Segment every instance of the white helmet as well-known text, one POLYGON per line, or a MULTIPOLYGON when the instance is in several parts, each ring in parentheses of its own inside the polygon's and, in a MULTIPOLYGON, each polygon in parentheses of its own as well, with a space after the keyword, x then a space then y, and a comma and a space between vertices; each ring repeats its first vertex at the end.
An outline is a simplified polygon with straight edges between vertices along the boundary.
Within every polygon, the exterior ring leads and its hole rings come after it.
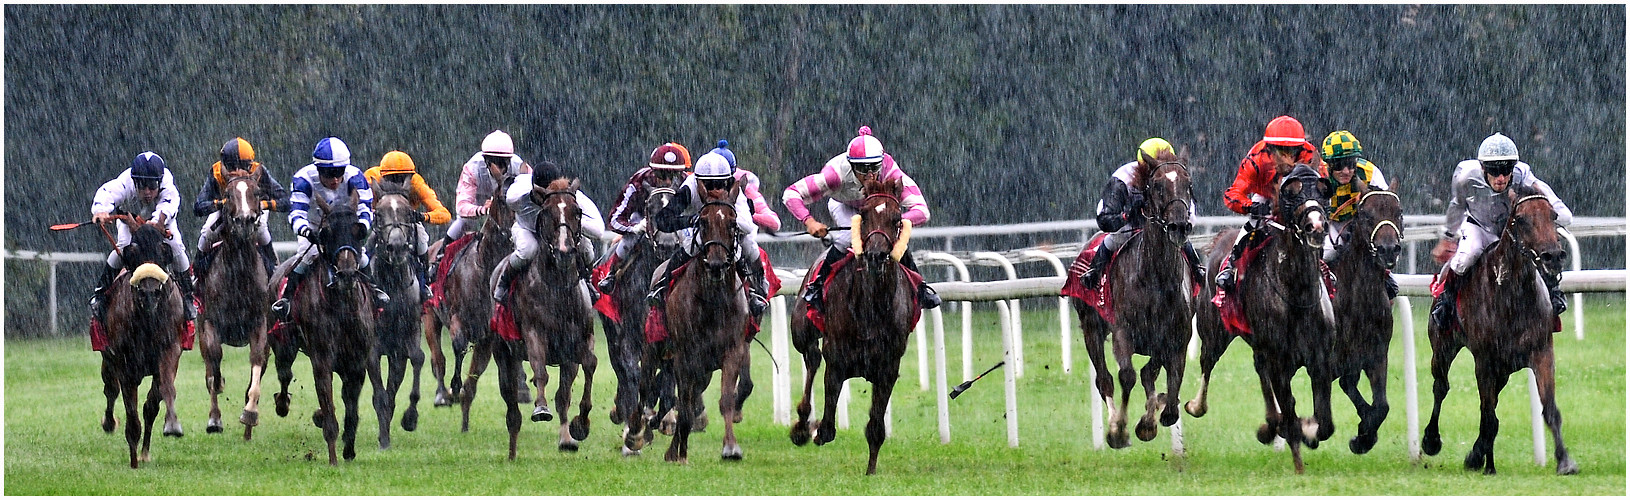
POLYGON ((500 130, 496 130, 486 136, 482 142, 482 155, 508 158, 514 156, 514 147, 512 139, 508 134, 500 130))
POLYGON ((694 175, 700 180, 705 180, 728 179, 733 177, 734 169, 729 163, 727 159, 719 154, 710 152, 704 155, 696 161, 694 175))
POLYGON ((1509 138, 1500 133, 1495 133, 1484 140, 1479 147, 1476 159, 1483 162, 1519 159, 1518 151, 1513 141, 1509 138))

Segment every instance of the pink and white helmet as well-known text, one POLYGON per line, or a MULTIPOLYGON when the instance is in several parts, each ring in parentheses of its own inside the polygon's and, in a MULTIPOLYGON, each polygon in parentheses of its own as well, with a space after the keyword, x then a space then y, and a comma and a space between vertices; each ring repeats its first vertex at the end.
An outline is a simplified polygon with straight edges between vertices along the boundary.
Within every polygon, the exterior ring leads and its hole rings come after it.
POLYGON ((875 164, 883 161, 884 151, 881 142, 872 135, 871 129, 867 126, 861 126, 856 137, 849 143, 847 156, 849 163, 875 164))

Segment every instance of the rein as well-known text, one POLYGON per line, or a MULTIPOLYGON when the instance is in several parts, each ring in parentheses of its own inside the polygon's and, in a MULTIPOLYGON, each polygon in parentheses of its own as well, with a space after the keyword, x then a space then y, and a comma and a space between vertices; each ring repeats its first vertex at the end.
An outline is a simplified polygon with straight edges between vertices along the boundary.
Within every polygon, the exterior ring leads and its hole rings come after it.
MULTIPOLYGON (((1171 223, 1163 216, 1174 203, 1183 203, 1185 212, 1192 210, 1192 184, 1185 198, 1174 194, 1174 198, 1167 201, 1161 205, 1159 210, 1152 214, 1148 212, 1152 205, 1145 205, 1143 211, 1144 218, 1152 223, 1164 227, 1171 223)), ((1151 178, 1157 177, 1159 172, 1169 166, 1174 166, 1180 169, 1186 177, 1189 173, 1189 169, 1184 163, 1177 161, 1163 161, 1156 166, 1149 176, 1151 178)))
MULTIPOLYGON (((868 240, 874 235, 882 235, 885 239, 887 247, 893 248, 898 238, 898 234, 892 235, 880 229, 873 229, 865 235, 863 241, 868 240)), ((866 196, 862 201, 862 205, 873 198, 881 198, 894 203, 897 210, 900 203, 900 199, 889 193, 877 193, 866 196)))
MULTIPOLYGON (((712 239, 701 242, 698 248, 697 258, 704 258, 707 249, 712 246, 719 246, 734 258, 737 252, 736 243, 736 239, 733 237, 727 240, 720 240, 712 239)), ((733 204, 720 201, 709 201, 704 203, 703 209, 710 206, 719 206, 728 211, 728 219, 733 222, 737 215, 733 204)), ((699 230, 694 233, 694 238, 700 239, 703 232, 699 230)), ((737 230, 732 224, 730 233, 734 236, 737 230)), ((701 225, 699 216, 697 225, 701 225)), ((700 216, 701 209, 697 213, 700 216)))
MULTIPOLYGON (((1521 239, 1512 234, 1512 229, 1515 224, 1517 208, 1522 204, 1529 201, 1542 200, 1549 203, 1549 198, 1541 194, 1524 196, 1512 204, 1510 213, 1502 230, 1501 242, 1506 241, 1508 235, 1511 244, 1515 246, 1519 253, 1527 258, 1533 265, 1535 269, 1543 269, 1538 253, 1527 247, 1523 244, 1521 239)), ((1503 273, 1496 272, 1497 278, 1503 277, 1503 273)), ((1498 282, 1504 279, 1497 279, 1498 282)))
MULTIPOLYGON (((1368 252, 1371 258, 1383 268, 1388 267, 1380 259, 1379 252, 1376 246, 1375 241, 1380 230, 1384 227, 1392 227, 1395 232, 1402 236, 1402 230, 1392 219, 1383 219, 1371 229, 1367 243, 1368 252)), ((1398 199, 1396 193, 1389 191, 1372 190, 1365 193, 1358 201, 1358 208, 1361 212, 1365 203, 1369 200, 1371 196, 1391 196, 1395 201, 1398 199)))

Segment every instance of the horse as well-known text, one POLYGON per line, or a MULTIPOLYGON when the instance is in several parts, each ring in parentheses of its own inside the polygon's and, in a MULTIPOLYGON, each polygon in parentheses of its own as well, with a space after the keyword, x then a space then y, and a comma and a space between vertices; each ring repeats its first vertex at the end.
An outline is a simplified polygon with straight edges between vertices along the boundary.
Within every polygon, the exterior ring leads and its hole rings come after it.
POLYGON ((667 341, 672 357, 670 366, 676 385, 675 407, 677 413, 674 436, 664 458, 668 462, 688 463, 688 440, 694 429, 695 416, 703 412, 702 394, 710 383, 713 371, 720 371, 721 386, 719 408, 725 427, 721 459, 740 461, 743 455, 734 430, 740 411, 737 382, 746 366, 748 354, 746 332, 748 313, 743 279, 736 271, 737 254, 741 251, 738 241, 743 232, 736 224, 737 212, 734 202, 742 189, 738 184, 721 197, 714 197, 704 190, 703 205, 697 212, 697 254, 674 279, 664 305, 670 337, 667 341))
POLYGON ((418 265, 414 249, 422 216, 415 208, 402 184, 381 181, 375 184, 376 200, 374 204, 376 235, 370 242, 371 269, 375 282, 393 299, 386 304, 377 325, 378 343, 372 358, 376 360, 383 356, 388 360, 389 368, 385 386, 372 388, 376 393, 383 392, 384 396, 375 398, 377 412, 381 417, 378 422, 380 448, 387 449, 390 445, 390 425, 395 413, 396 397, 410 362, 413 377, 408 406, 402 415, 401 425, 404 431, 416 431, 418 418, 417 404, 420 398, 420 376, 424 362, 424 353, 419 343, 420 297, 415 269, 418 265))
POLYGON ((1438 423, 1442 402, 1449 390, 1449 368, 1462 347, 1468 348, 1474 357, 1481 412, 1478 436, 1463 464, 1467 470, 1481 469, 1487 476, 1496 474, 1493 443, 1500 425, 1496 413, 1499 394, 1509 380, 1510 374, 1525 367, 1532 369, 1542 407, 1542 417, 1554 440, 1557 475, 1575 475, 1579 468, 1566 449, 1561 432, 1562 419, 1555 400, 1555 362, 1551 336, 1556 319, 1539 273, 1561 273, 1566 257, 1554 228, 1555 213, 1545 194, 1525 186, 1514 186, 1508 191, 1510 211, 1497 242, 1482 255, 1481 262, 1465 275, 1457 310, 1459 327, 1446 330, 1431 321, 1428 332, 1433 353, 1431 367, 1433 379, 1434 408, 1422 441, 1422 451, 1435 456, 1443 447, 1438 423))
POLYGON ((1361 182, 1353 218, 1347 225, 1348 241, 1338 252, 1331 268, 1339 284, 1334 305, 1337 331, 1334 354, 1331 360, 1341 388, 1351 400, 1360 419, 1357 432, 1349 442, 1349 449, 1356 454, 1366 454, 1377 442, 1377 430, 1388 414, 1386 391, 1388 352, 1393 330, 1392 306, 1384 285, 1401 252, 1401 234, 1402 213, 1399 199, 1393 191, 1369 189, 1361 182), (1367 402, 1358 389, 1360 374, 1368 377, 1373 402, 1367 402))
MULTIPOLYGON (((610 269, 617 276, 613 289, 603 291, 616 306, 619 317, 616 322, 602 312, 599 316, 606 339, 607 353, 618 382, 614 403, 610 413, 610 420, 615 425, 624 425, 624 455, 633 455, 651 438, 651 418, 642 413, 642 401, 655 401, 659 399, 657 394, 645 395, 640 394, 642 358, 646 349, 645 327, 649 306, 646 299, 651 277, 660 262, 673 254, 679 243, 678 233, 659 231, 648 223, 644 232, 627 236, 635 240, 620 268, 610 269), (643 418, 646 422, 634 423, 643 418)), ((673 179, 658 179, 644 201, 644 214, 653 215, 672 202, 675 193, 672 187, 673 179)), ((672 387, 671 372, 663 372, 669 375, 661 386, 672 387)))
MULTIPOLYGON (((1253 361, 1264 400, 1266 421, 1257 429, 1256 438, 1265 445, 1278 436, 1289 443, 1296 473, 1304 473, 1300 445, 1314 448, 1335 431, 1330 409, 1330 386, 1335 377, 1328 361, 1333 351, 1334 320, 1331 302, 1321 282, 1322 243, 1326 229, 1324 202, 1329 190, 1319 174, 1307 165, 1299 165, 1279 179, 1276 199, 1272 201, 1278 221, 1268 221, 1275 235, 1266 243, 1250 269, 1243 273, 1235 290, 1244 306, 1244 318, 1252 333, 1241 336, 1253 350, 1253 361), (1306 366, 1312 385, 1314 418, 1298 419, 1290 382, 1296 371, 1306 366)), ((1225 328, 1217 307, 1199 307, 1196 316, 1201 348, 1202 385, 1197 396, 1186 404, 1186 410, 1195 417, 1204 416, 1211 372, 1235 335, 1225 328)), ((1218 234, 1211 245, 1209 269, 1216 270, 1228 253, 1239 229, 1233 227, 1218 234)), ((1208 278, 1202 297, 1214 295, 1215 285, 1208 278)))
MULTIPOLYGON (((328 448, 329 465, 337 465, 336 438, 344 440, 343 458, 348 461, 355 458, 355 438, 358 421, 357 403, 366 375, 374 387, 381 386, 378 359, 373 355, 377 349, 373 295, 360 267, 361 249, 366 233, 357 215, 358 192, 352 189, 348 203, 330 205, 319 196, 311 198, 324 214, 312 242, 318 255, 308 272, 315 274, 306 279, 292 300, 292 330, 285 339, 272 339, 282 389, 276 396, 279 417, 288 413, 288 385, 292 378, 292 365, 299 352, 305 352, 310 361, 319 407, 312 415, 312 423, 321 429, 328 448), (337 373, 342 381, 341 397, 346 409, 343 432, 341 437, 333 391, 333 377, 337 373)), ((301 256, 296 255, 280 267, 277 276, 283 276, 301 256)), ((383 391, 376 390, 373 395, 376 412, 382 405, 383 391)), ((388 417, 377 415, 382 421, 388 417)))
MULTIPOLYGON (((458 398, 462 410, 461 432, 468 432, 470 407, 474 400, 476 382, 492 360, 495 336, 489 327, 494 308, 489 282, 494 270, 514 249, 514 243, 509 230, 515 219, 515 213, 508 205, 503 196, 515 178, 505 175, 491 199, 490 209, 475 240, 457 255, 444 255, 442 265, 453 265, 445 278, 444 303, 436 317, 445 320, 451 337, 455 360, 450 395, 458 398), (461 378, 459 371, 467 350, 474 346, 467 379, 461 378)), ((438 382, 438 401, 446 389, 441 387, 440 321, 433 324, 426 322, 426 337, 432 351, 432 370, 438 382)), ((514 375, 516 397, 531 396, 521 385, 524 373, 514 375)))
MULTIPOLYGON (((530 421, 545 422, 554 419, 544 392, 548 381, 547 365, 559 366, 555 406, 561 409, 558 450, 576 451, 580 441, 588 436, 593 380, 598 359, 593 352, 594 343, 591 306, 587 289, 580 285, 583 279, 578 262, 582 210, 576 203, 577 183, 566 179, 555 179, 546 187, 533 186, 531 195, 542 202, 535 226, 540 251, 523 275, 518 277, 508 298, 515 324, 521 335, 520 342, 490 338, 495 347, 493 353, 500 370, 500 388, 508 408, 506 421, 510 435, 510 459, 514 460, 521 425, 516 388, 511 385, 521 379, 523 358, 531 365, 536 393, 530 421), (568 422, 565 418, 579 367, 583 370, 583 391, 577 415, 568 422)), ((467 387, 472 394, 475 369, 472 365, 472 383, 467 387)), ((494 286, 501 273, 495 273, 494 286)))
POLYGON ((109 286, 106 319, 108 346, 104 350, 101 371, 107 403, 102 423, 103 431, 111 433, 117 425, 112 410, 115 399, 122 397, 125 409, 125 438, 129 452, 129 464, 132 469, 138 468, 138 462, 151 461, 150 448, 152 429, 161 399, 166 407, 164 436, 182 437, 183 430, 174 408, 175 380, 181 354, 181 334, 184 328, 182 296, 178 287, 164 270, 170 265, 171 251, 164 241, 164 227, 147 223, 138 217, 119 215, 120 219, 133 226, 131 243, 120 252, 128 272, 123 273, 109 286), (142 419, 138 420, 136 405, 137 392, 142 379, 151 376, 153 381, 142 410, 142 419), (138 456, 137 441, 141 442, 138 456))
POLYGON ((255 176, 240 176, 227 180, 225 192, 225 202, 217 219, 221 236, 220 244, 214 249, 214 263, 200 279, 199 294, 204 305, 198 319, 200 348, 205 368, 205 384, 210 396, 210 409, 206 426, 206 433, 223 432, 218 398, 223 389, 224 377, 221 366, 223 344, 239 347, 248 346, 251 364, 245 404, 238 421, 244 425, 244 440, 251 440, 254 427, 258 425, 261 381, 267 367, 269 306, 267 286, 269 276, 258 251, 259 218, 264 214, 259 201, 259 185, 255 176))
POLYGON ((1158 431, 1154 421, 1158 413, 1160 426, 1170 426, 1178 422, 1178 401, 1186 360, 1186 347, 1193 333, 1188 319, 1196 306, 1183 247, 1192 228, 1191 214, 1193 199, 1188 167, 1171 152, 1162 152, 1144 190, 1147 201, 1140 210, 1148 225, 1123 246, 1121 254, 1106 271, 1110 277, 1115 321, 1108 321, 1093 306, 1077 297, 1070 299, 1079 317, 1088 354, 1095 368, 1098 392, 1112 412, 1106 442, 1115 449, 1129 446, 1125 427, 1130 394, 1135 382, 1131 355, 1141 354, 1149 357, 1140 374, 1146 397, 1145 414, 1136 427, 1138 439, 1152 441, 1158 431), (1105 363, 1105 340, 1112 340, 1121 383, 1120 404, 1115 404, 1113 380, 1105 363), (1155 379, 1163 368, 1166 373, 1167 391, 1156 395, 1155 379))
MULTIPOLYGON (((803 354, 806 372, 803 396, 797 407, 798 416, 789 434, 793 443, 800 446, 810 441, 810 427, 817 427, 813 441, 820 446, 835 439, 835 425, 832 417, 842 385, 847 379, 861 377, 873 384, 872 401, 865 433, 870 448, 867 475, 875 474, 879 450, 886 437, 884 418, 918 309, 915 302, 916 286, 900 262, 909 241, 909 223, 901 218, 900 198, 903 191, 898 180, 872 181, 863 186, 864 201, 851 225, 853 262, 832 271, 828 279, 823 334, 806 315, 808 304, 800 298, 794 303, 791 328, 793 344, 803 354), (811 389, 823 357, 826 363, 823 418, 815 424, 809 423, 811 389)), ((804 288, 814 273, 806 275, 804 288)))

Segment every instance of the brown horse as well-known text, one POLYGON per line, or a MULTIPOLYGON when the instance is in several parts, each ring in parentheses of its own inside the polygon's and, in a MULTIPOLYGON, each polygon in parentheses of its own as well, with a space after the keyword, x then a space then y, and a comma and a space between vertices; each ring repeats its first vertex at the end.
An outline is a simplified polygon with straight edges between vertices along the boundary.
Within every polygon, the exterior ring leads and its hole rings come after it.
MULTIPOLYGON (((578 258, 582 211, 576 202, 577 183, 566 179, 555 179, 545 189, 534 185, 532 195, 542 209, 535 224, 540 250, 524 274, 517 278, 509 300, 515 323, 522 337, 521 342, 503 342, 495 346, 494 354, 500 370, 500 388, 508 407, 507 423, 510 434, 510 459, 515 457, 520 425, 517 390, 505 387, 522 373, 521 360, 528 361, 532 369, 532 382, 536 391, 531 421, 544 422, 554 419, 545 392, 549 377, 547 366, 559 366, 555 405, 562 410, 558 446, 561 451, 576 451, 580 441, 588 436, 593 379, 598 360, 593 351, 592 309, 587 289, 583 287, 578 258), (568 422, 565 417, 580 366, 583 372, 583 390, 577 415, 568 422)), ((495 279, 504 273, 494 272, 495 279)))
POLYGON ((1367 453, 1377 441, 1377 431, 1388 414, 1386 391, 1388 352, 1393 330, 1392 305, 1384 284, 1400 256, 1402 212, 1397 194, 1387 190, 1368 190, 1367 184, 1361 183, 1354 218, 1347 224, 1348 240, 1331 265, 1339 284, 1334 305, 1337 332, 1334 355, 1331 360, 1341 388, 1352 402, 1360 418, 1357 432, 1349 442, 1349 449, 1356 454, 1367 453), (1360 374, 1369 378, 1372 402, 1367 402, 1358 389, 1360 374))
MULTIPOLYGON (((1333 351, 1334 320, 1331 302, 1321 282, 1322 242, 1326 231, 1324 202, 1329 191, 1321 176, 1307 165, 1299 165, 1279 180, 1275 212, 1279 222, 1271 222, 1276 233, 1240 279, 1235 291, 1245 306, 1245 318, 1253 333, 1242 336, 1253 349, 1253 361, 1264 399, 1266 421, 1257 430, 1258 441, 1268 445, 1277 436, 1289 442, 1296 473, 1304 472, 1300 445, 1307 444, 1311 449, 1330 436, 1335 427, 1330 415, 1330 383, 1335 377, 1328 361, 1333 351), (1312 381, 1315 419, 1299 419, 1290 383, 1294 373, 1305 366, 1312 381)), ((1224 328, 1218 309, 1208 306, 1197 308, 1197 332, 1202 342, 1200 361, 1203 375, 1200 391, 1185 407, 1192 416, 1204 416, 1211 372, 1235 335, 1224 328)), ((1211 247, 1210 270, 1218 269, 1239 229, 1231 229, 1218 234, 1211 247)), ((1215 285, 1208 278, 1202 298, 1215 294, 1215 285)))
POLYGON ((1162 152, 1144 190, 1147 200, 1140 212, 1149 223, 1122 248, 1121 254, 1108 269, 1117 321, 1111 324, 1095 308, 1078 298, 1071 298, 1080 320, 1087 350, 1096 371, 1098 392, 1112 412, 1106 442, 1115 449, 1128 446, 1126 423, 1130 393, 1135 383, 1132 354, 1149 356, 1140 373, 1146 397, 1145 414, 1137 424, 1137 436, 1144 441, 1152 440, 1157 434, 1156 414, 1162 426, 1170 426, 1178 422, 1178 401, 1186 360, 1186 347, 1193 334, 1188 319, 1196 306, 1183 247, 1192 228, 1191 213, 1193 200, 1188 167, 1169 152, 1162 152), (1111 339, 1121 381, 1120 404, 1115 403, 1114 381, 1105 363, 1104 343, 1111 339), (1156 394, 1155 379, 1163 368, 1166 372, 1167 392, 1156 394))
POLYGON ((1433 354, 1431 369, 1434 381, 1434 408, 1421 445, 1427 455, 1435 455, 1443 448, 1438 425, 1442 401, 1449 391, 1449 367, 1463 346, 1470 349, 1475 362, 1481 412, 1478 436, 1463 464, 1469 470, 1481 469, 1488 475, 1496 474, 1493 443, 1500 425, 1496 413, 1499 394, 1508 381, 1510 374, 1526 367, 1533 371, 1542 407, 1542 417, 1554 440, 1557 474, 1568 475, 1578 473, 1578 466, 1566 449, 1561 432, 1562 419, 1555 400, 1555 373, 1552 334, 1555 317, 1539 273, 1560 273, 1567 256, 1560 244, 1554 222, 1556 215, 1546 195, 1525 186, 1513 186, 1509 191, 1510 213, 1503 225, 1499 241, 1480 258, 1482 262, 1466 275, 1456 312, 1460 320, 1457 330, 1443 331, 1436 322, 1430 322, 1429 333, 1433 354))
POLYGON ((404 431, 416 431, 418 416, 417 405, 420 398, 420 376, 424 362, 424 353, 419 343, 421 302, 415 268, 419 265, 414 251, 422 216, 408 199, 405 185, 382 180, 374 185, 376 197, 374 205, 375 237, 371 239, 369 250, 372 259, 370 270, 375 281, 392 299, 385 306, 376 330, 378 337, 377 350, 371 357, 376 360, 383 355, 389 363, 385 386, 374 386, 376 411, 381 417, 378 422, 380 448, 387 449, 390 445, 390 429, 399 390, 411 363, 413 379, 407 407, 402 415, 401 425, 404 431))
MULTIPOLYGON (((324 216, 312 242, 318 255, 308 272, 314 274, 306 279, 292 300, 293 330, 286 339, 272 339, 282 389, 277 396, 279 416, 287 415, 288 385, 292 378, 292 364, 299 351, 305 352, 310 361, 319 406, 312 416, 312 423, 322 429, 327 446, 330 465, 337 465, 336 438, 344 440, 343 458, 350 462, 355 456, 355 436, 358 422, 357 403, 366 376, 375 387, 381 386, 377 357, 372 356, 376 349, 373 295, 360 267, 361 251, 366 234, 357 216, 358 193, 351 189, 349 203, 329 205, 320 196, 312 197, 324 216), (346 409, 343 432, 341 437, 333 391, 333 377, 336 373, 342 381, 341 397, 346 409)), ((301 257, 297 255, 281 267, 278 274, 282 274, 301 257)), ((383 391, 374 391, 376 411, 383 391)))
MULTIPOLYGON (((642 358, 646 348, 644 329, 649 309, 646 299, 651 277, 659 263, 673 253, 680 243, 678 233, 659 231, 649 223, 645 232, 626 236, 635 239, 621 267, 610 270, 617 276, 613 289, 601 291, 610 295, 617 308, 620 321, 613 321, 603 314, 599 315, 607 344, 608 356, 618 381, 616 394, 610 417, 612 424, 624 426, 624 455, 636 454, 643 444, 651 440, 652 418, 644 415, 641 405, 656 406, 650 402, 657 401, 657 394, 644 395, 640 393, 642 358)), ((644 214, 653 215, 672 202, 675 193, 671 186, 675 179, 654 179, 662 185, 653 185, 644 203, 644 214)), ((672 387, 671 372, 663 372, 671 377, 660 387, 672 387)))
POLYGON ((737 184, 721 197, 711 197, 706 189, 702 191, 703 206, 697 211, 697 254, 674 279, 665 303, 669 333, 668 348, 672 354, 671 369, 676 385, 676 430, 664 457, 666 461, 688 463, 688 442, 696 416, 703 411, 702 394, 710 383, 713 371, 720 371, 721 387, 719 409, 725 428, 721 458, 725 460, 740 460, 743 455, 734 431, 739 414, 737 381, 747 362, 747 339, 744 334, 748 317, 744 282, 735 269, 741 233, 736 223, 737 211, 732 201, 738 199, 741 187, 737 184))
POLYGON ((873 384, 872 401, 865 433, 870 450, 867 475, 875 474, 879 451, 885 439, 884 415, 899 374, 899 368, 913 325, 916 290, 901 262, 909 240, 909 225, 901 217, 899 180, 866 182, 863 192, 866 196, 852 225, 853 262, 835 271, 828 277, 824 334, 805 315, 808 305, 801 299, 795 302, 791 319, 793 345, 804 355, 806 370, 804 394, 797 407, 798 417, 789 435, 795 445, 802 445, 810 440, 810 396, 815 374, 823 357, 826 363, 823 416, 816 424, 815 443, 820 446, 835 439, 835 425, 832 417, 843 382, 859 376, 873 384))
POLYGON ((150 461, 150 446, 153 425, 162 399, 166 408, 164 435, 179 437, 184 434, 174 408, 175 388, 174 383, 181 354, 180 334, 184 328, 182 296, 177 286, 164 271, 170 265, 171 251, 164 241, 162 226, 149 224, 136 217, 120 214, 120 219, 133 226, 131 243, 120 252, 127 271, 109 286, 106 319, 108 347, 103 350, 102 376, 107 404, 102 423, 103 430, 111 433, 118 423, 111 412, 115 399, 123 397, 126 425, 125 433, 131 469, 138 468, 138 461, 150 461), (138 420, 136 406, 137 392, 142 379, 147 377, 154 379, 142 410, 142 419, 138 420), (141 443, 139 457, 137 450, 138 439, 141 443))
POLYGON ((241 176, 227 180, 224 204, 217 219, 221 236, 220 245, 214 249, 213 264, 201 278, 199 293, 205 306, 198 319, 200 351, 205 367, 205 386, 210 395, 210 408, 205 432, 218 433, 223 431, 218 399, 225 383, 221 368, 222 344, 238 347, 248 346, 251 364, 245 405, 239 420, 244 426, 244 440, 251 440, 254 427, 258 424, 261 381, 267 367, 268 347, 267 333, 270 301, 267 294, 268 275, 257 248, 259 219, 262 215, 256 176, 241 176))
MULTIPOLYGON (((445 255, 442 264, 453 266, 445 278, 445 301, 437 317, 445 319, 451 338, 455 359, 454 370, 451 376, 451 395, 458 398, 462 410, 461 432, 468 432, 470 407, 474 400, 477 381, 493 357, 493 350, 499 340, 488 327, 494 308, 490 287, 490 278, 497 266, 516 248, 509 230, 516 217, 503 195, 514 180, 510 175, 500 181, 491 202, 490 209, 475 241, 457 255, 445 255), (474 346, 467 379, 461 377, 459 371, 468 348, 474 346)), ((426 324, 426 339, 431 346, 433 374, 441 386, 440 339, 440 321, 426 324)), ((530 396, 520 384, 523 374, 511 374, 514 391, 530 396)), ((443 397, 444 388, 438 387, 438 401, 443 397)))

